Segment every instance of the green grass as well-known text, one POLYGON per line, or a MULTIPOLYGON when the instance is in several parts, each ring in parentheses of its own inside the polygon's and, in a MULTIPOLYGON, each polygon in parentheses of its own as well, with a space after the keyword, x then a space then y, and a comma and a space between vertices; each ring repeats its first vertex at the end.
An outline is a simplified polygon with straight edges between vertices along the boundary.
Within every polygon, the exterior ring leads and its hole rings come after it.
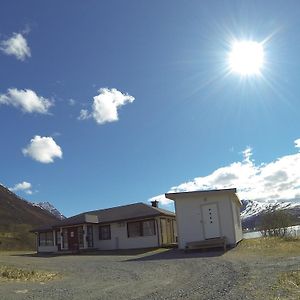
POLYGON ((0 278, 4 279, 5 280, 28 281, 36 281, 43 282, 55 279, 57 276, 58 278, 58 273, 42 271, 30 270, 20 268, 5 266, 0 266, 0 278))

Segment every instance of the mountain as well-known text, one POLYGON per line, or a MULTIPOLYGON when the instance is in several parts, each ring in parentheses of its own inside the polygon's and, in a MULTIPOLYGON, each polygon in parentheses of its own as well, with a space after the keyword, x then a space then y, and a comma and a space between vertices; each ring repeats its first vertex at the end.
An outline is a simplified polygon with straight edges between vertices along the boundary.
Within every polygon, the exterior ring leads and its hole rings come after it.
POLYGON ((59 219, 53 214, 44 208, 31 203, 21 198, 2 185, 0 185, 0 249, 32 249, 35 244, 35 235, 29 232, 34 227, 55 222, 59 219))
POLYGON ((285 211, 291 215, 294 223, 296 224, 300 223, 300 203, 296 203, 277 201, 271 203, 265 202, 260 202, 252 200, 241 200, 242 204, 241 211, 241 216, 243 228, 253 229, 259 225, 260 219, 263 213, 268 211, 281 210, 285 211))
POLYGON ((40 207, 40 208, 49 212, 56 217, 61 220, 67 218, 59 212, 59 210, 54 207, 51 203, 47 202, 40 202, 38 203, 30 203, 34 206, 40 207))

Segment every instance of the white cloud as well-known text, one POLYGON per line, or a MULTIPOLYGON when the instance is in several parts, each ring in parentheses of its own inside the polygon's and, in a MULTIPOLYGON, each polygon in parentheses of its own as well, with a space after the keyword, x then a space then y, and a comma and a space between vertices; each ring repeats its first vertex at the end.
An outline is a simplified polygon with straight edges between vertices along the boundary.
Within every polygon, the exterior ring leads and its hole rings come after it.
POLYGON ((51 101, 41 96, 39 96, 33 91, 29 89, 19 90, 15 88, 9 88, 6 94, 0 94, 0 104, 7 105, 11 105, 17 108, 20 108, 23 112, 28 113, 36 113, 47 114, 49 109, 53 104, 51 101))
MULTIPOLYGON (((171 188, 168 192, 181 192, 201 190, 214 189, 231 188, 236 187, 240 199, 248 199, 263 202, 271 202, 276 200, 293 201, 300 202, 300 152, 280 157, 268 163, 256 164, 252 158, 252 149, 248 147, 243 153, 243 161, 234 162, 227 166, 219 168, 207 176, 199 177, 171 188)), ((163 194, 151 198, 150 201, 157 200, 163 205, 167 205, 174 202, 165 198, 163 194)), ((300 139, 295 140, 295 147, 299 148, 300 139)))
POLYGON ((60 146, 56 144, 52 137, 42 137, 37 135, 32 139, 31 139, 30 143, 26 148, 22 149, 22 153, 26 156, 28 156, 37 161, 43 163, 53 163, 55 158, 62 158, 62 154, 63 154, 60 146))
POLYGON ((81 110, 78 119, 82 120, 87 119, 92 117, 98 124, 104 124, 109 122, 113 122, 118 120, 118 109, 122 106, 126 105, 128 103, 132 103, 135 99, 134 97, 128 94, 124 94, 116 89, 114 88, 110 89, 106 88, 101 88, 98 95, 92 98, 94 99, 92 107, 92 113, 87 110, 81 110))
POLYGON ((13 188, 9 188, 10 190, 14 192, 18 191, 22 191, 26 193, 27 194, 32 194, 32 187, 31 183, 24 181, 23 182, 16 184, 13 188))
POLYGON ((68 102, 70 106, 74 106, 76 103, 77 102, 73 99, 72 98, 68 99, 68 102))
POLYGON ((0 50, 4 53, 8 55, 13 55, 19 60, 24 61, 27 57, 31 57, 31 52, 26 40, 22 34, 18 33, 13 33, 12 37, 6 40, 0 42, 0 50))
POLYGON ((80 111, 80 116, 79 114, 78 120, 84 120, 90 118, 91 116, 88 111, 89 110, 83 109, 81 110, 80 111))
POLYGON ((294 141, 295 145, 296 148, 300 148, 300 139, 298 139, 294 141))

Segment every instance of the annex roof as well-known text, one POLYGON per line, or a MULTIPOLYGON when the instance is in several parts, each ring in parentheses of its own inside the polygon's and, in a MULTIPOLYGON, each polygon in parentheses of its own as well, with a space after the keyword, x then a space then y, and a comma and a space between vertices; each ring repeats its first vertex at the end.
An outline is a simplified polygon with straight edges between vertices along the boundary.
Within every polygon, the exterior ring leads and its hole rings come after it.
POLYGON ((236 194, 236 188, 231 188, 229 189, 221 189, 205 190, 193 191, 185 192, 167 193, 166 192, 165 197, 172 200, 176 200, 176 199, 191 195, 191 196, 196 195, 202 196, 205 195, 215 194, 230 193, 235 195, 238 200, 239 203, 240 201, 236 194))

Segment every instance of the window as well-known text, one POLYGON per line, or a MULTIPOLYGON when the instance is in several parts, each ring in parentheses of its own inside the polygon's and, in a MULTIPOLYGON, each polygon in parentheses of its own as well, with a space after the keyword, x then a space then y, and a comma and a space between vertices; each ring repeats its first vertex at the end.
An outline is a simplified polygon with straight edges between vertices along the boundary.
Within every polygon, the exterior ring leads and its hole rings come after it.
POLYGON ((63 247, 64 249, 68 249, 68 231, 65 227, 62 231, 62 235, 63 247))
POLYGON ((56 230, 56 244, 59 245, 61 244, 61 235, 60 230, 56 230))
POLYGON ((45 232, 39 233, 39 246, 52 246, 54 245, 53 240, 53 232, 51 231, 47 232, 45 232))
POLYGON ((111 240, 111 232, 110 225, 102 225, 104 226, 99 226, 99 240, 111 240))
POLYGON ((154 220, 149 220, 151 221, 144 221, 142 222, 143 226, 143 236, 151 236, 155 235, 155 225, 154 220))
POLYGON ((94 247, 93 246, 93 226, 91 225, 87 225, 87 233, 86 237, 88 248, 94 247))
POLYGON ((155 221, 153 220, 145 220, 147 221, 129 222, 127 224, 128 237, 133 237, 148 236, 152 236, 156 234, 155 227, 155 221))
POLYGON ((84 247, 83 238, 83 226, 79 226, 78 229, 78 239, 79 247, 82 248, 84 247))

